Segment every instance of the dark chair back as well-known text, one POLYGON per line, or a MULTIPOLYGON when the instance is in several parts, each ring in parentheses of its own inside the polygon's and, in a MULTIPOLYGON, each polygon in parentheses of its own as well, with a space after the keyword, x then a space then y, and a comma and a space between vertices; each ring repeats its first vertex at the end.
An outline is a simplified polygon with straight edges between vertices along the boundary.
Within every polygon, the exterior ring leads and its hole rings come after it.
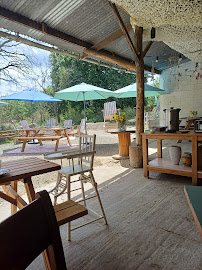
POLYGON ((24 269, 41 253, 46 250, 47 253, 48 263, 50 263, 51 269, 61 270, 66 269, 66 265, 64 255, 59 229, 51 201, 47 191, 42 191, 36 194, 36 200, 35 200, 8 218, 0 224, 0 269, 9 270, 13 269, 17 270, 24 269))

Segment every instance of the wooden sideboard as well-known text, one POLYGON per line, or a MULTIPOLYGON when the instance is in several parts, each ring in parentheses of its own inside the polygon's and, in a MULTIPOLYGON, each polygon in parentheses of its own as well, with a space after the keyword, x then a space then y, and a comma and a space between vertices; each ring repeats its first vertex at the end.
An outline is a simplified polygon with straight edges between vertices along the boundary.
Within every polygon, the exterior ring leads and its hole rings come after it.
POLYGON ((142 133, 143 159, 144 176, 149 178, 149 171, 178 175, 186 176, 192 178, 192 185, 197 185, 197 179, 202 177, 202 170, 198 170, 197 165, 197 156, 198 142, 202 140, 202 133, 196 133, 192 132, 188 133, 172 133, 157 132, 153 133, 142 133), (187 167, 181 164, 177 165, 173 165, 171 160, 162 158, 162 140, 187 140, 191 141, 192 145, 192 167, 187 167), (151 161, 148 160, 148 140, 150 139, 157 140, 157 157, 151 161))

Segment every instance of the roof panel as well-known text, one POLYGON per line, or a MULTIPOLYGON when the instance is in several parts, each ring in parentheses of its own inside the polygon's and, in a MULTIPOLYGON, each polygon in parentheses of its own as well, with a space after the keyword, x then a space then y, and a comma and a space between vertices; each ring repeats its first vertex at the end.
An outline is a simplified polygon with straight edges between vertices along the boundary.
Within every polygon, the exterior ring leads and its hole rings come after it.
MULTIPOLYGON (((0 6, 25 16, 40 23, 44 22, 50 27, 82 40, 90 43, 94 45, 105 39, 116 31, 120 29, 117 21, 107 0, 36 0, 1 0, 0 6)), ((0 17, 0 24, 3 28, 32 37, 37 40, 42 41, 55 46, 78 53, 82 53, 83 47, 79 46, 58 38, 44 34, 41 32, 16 23, 0 17)), ((145 58, 145 64, 152 67, 152 62, 156 69, 162 70, 169 67, 169 57, 177 53, 162 42, 154 42, 145 58), (158 63, 154 62, 157 56, 159 57, 158 63)), ((134 57, 124 35, 121 38, 107 45, 104 49, 133 61, 134 57)), ((130 22, 130 18, 128 14, 119 8, 120 14, 126 26, 130 22)), ((131 40, 134 40, 134 36, 133 31, 130 31, 131 40)), ((144 42, 145 45, 148 42, 144 42)), ((101 60, 105 62, 109 61, 101 60)))

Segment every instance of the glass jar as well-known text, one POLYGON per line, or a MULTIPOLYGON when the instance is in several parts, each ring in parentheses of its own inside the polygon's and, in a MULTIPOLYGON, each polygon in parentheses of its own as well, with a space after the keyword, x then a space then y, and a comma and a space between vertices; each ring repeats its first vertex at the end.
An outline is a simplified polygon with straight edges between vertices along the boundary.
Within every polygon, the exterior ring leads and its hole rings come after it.
POLYGON ((118 121, 118 130, 121 131, 125 131, 126 129, 126 121, 122 120, 124 121, 118 121))

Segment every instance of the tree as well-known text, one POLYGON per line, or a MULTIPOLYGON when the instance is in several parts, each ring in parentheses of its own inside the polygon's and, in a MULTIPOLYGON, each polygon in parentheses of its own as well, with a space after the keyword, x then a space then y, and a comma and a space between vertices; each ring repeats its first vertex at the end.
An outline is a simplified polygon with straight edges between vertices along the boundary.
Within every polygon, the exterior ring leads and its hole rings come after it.
MULTIPOLYGON (((64 89, 83 82, 110 90, 115 90, 123 87, 136 81, 136 76, 133 74, 104 67, 93 64, 69 57, 53 53, 50 55, 51 69, 51 75, 53 91, 56 92, 60 90, 64 89)), ((62 101, 64 102, 60 102, 60 111, 62 115, 66 117, 70 117, 76 122, 80 121, 83 108, 82 102, 62 101)), ((103 121, 101 111, 103 108, 103 104, 107 100, 97 100, 95 101, 88 101, 86 105, 87 105, 87 118, 92 121, 103 121)), ((117 107, 122 108, 129 106, 135 107, 135 98, 131 99, 117 99, 117 107)))
POLYGON ((19 83, 19 79, 18 81, 19 76, 31 74, 31 66, 32 60, 30 56, 28 58, 28 54, 25 54, 24 49, 22 44, 4 38, 0 38, 0 79, 3 81, 7 81, 17 83, 19 83))

